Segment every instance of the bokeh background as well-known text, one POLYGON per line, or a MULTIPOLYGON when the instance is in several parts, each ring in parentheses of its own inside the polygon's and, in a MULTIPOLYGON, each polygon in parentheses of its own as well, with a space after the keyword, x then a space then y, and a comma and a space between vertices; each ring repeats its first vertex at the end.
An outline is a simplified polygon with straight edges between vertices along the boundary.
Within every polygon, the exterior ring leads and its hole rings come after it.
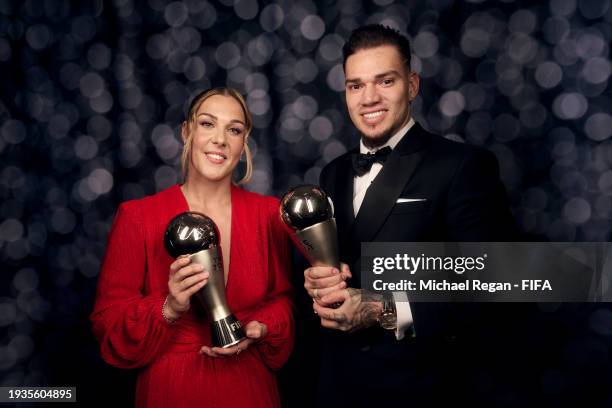
MULTIPOLYGON (((423 87, 412 109, 417 120, 428 129, 453 139, 484 146, 496 154, 515 217, 525 232, 538 239, 558 241, 609 241, 612 225, 612 104, 610 92, 612 21, 611 0, 464 0, 280 1, 234 0, 136 1, 0 0, 0 277, 0 385, 77 385, 79 401, 130 397, 132 374, 110 368, 101 362, 86 319, 92 307, 96 281, 114 212, 120 202, 149 195, 180 181, 178 161, 181 149, 178 128, 191 97, 205 88, 227 84, 244 93, 256 124, 250 141, 256 168, 248 189, 277 196, 297 183, 316 183, 322 167, 359 141, 343 103, 342 44, 352 29, 364 23, 381 23, 397 28, 413 41, 413 69, 421 75, 423 87)), ((612 384, 612 312, 603 305, 585 308, 575 305, 541 305, 567 332, 557 345, 559 352, 542 373, 541 392, 554 397, 589 372, 612 384)))

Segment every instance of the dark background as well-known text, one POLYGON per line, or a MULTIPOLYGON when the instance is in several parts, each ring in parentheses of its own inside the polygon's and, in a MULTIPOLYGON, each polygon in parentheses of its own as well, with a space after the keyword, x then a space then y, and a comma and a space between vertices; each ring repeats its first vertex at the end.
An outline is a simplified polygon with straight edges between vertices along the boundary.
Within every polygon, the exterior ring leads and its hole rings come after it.
MULTIPOLYGON (((248 190, 279 196, 292 185, 316 182, 323 166, 359 141, 344 107, 341 47, 351 30, 364 23, 383 23, 399 29, 413 40, 413 69, 421 75, 421 92, 413 107, 415 118, 428 129, 453 139, 484 146, 496 153, 514 215, 524 231, 536 239, 559 241, 609 241, 612 224, 612 123, 610 94, 612 15, 611 0, 552 0, 548 1, 476 0, 277 1, 233 0, 213 1, 14 1, 0 0, 0 262, 0 385, 78 386, 78 400, 85 405, 106 402, 129 406, 133 392, 134 373, 111 368, 101 361, 87 318, 93 304, 97 276, 114 212, 120 202, 157 192, 179 181, 180 140, 177 130, 192 95, 211 86, 230 85, 244 93, 256 123, 250 141, 255 157, 255 173, 248 190)), ((534 393, 553 403, 594 401, 592 405, 612 405, 608 389, 612 381, 612 313, 606 305, 534 304, 542 317, 539 325, 552 333, 547 357, 526 370, 538 370, 534 393)), ((299 325, 298 352, 279 379, 297 390, 301 386, 292 382, 297 372, 312 373, 312 359, 305 357, 316 350, 303 330, 311 322, 307 301, 299 325)), ((308 397, 293 396, 291 406, 308 405, 308 397)), ((296 267, 295 278, 299 289, 301 272, 296 267)), ((309 385, 300 388, 308 396, 309 385)))

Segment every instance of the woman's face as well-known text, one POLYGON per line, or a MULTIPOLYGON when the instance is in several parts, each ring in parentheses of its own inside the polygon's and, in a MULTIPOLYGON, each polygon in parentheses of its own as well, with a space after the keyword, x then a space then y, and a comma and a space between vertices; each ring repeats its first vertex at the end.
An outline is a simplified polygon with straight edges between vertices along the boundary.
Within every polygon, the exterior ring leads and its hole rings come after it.
MULTIPOLYGON (((246 132, 245 118, 240 104, 233 97, 221 95, 213 95, 202 102, 196 113, 191 150, 188 178, 199 177, 212 181, 231 180, 232 173, 238 163, 243 150, 246 132)), ((184 129, 183 137, 187 136, 184 129)))

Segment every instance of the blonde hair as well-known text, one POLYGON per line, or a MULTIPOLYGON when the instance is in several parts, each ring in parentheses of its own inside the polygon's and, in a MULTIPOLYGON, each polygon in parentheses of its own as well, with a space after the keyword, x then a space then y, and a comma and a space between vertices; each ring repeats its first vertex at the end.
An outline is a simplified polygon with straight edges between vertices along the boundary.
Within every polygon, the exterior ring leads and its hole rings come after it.
POLYGON ((252 117, 248 109, 246 102, 243 97, 237 90, 227 87, 220 87, 207 90, 200 93, 194 97, 190 105, 187 115, 186 120, 183 122, 181 132, 187 131, 181 156, 181 167, 183 180, 185 182, 188 174, 189 160, 191 153, 193 136, 196 125, 196 114, 199 108, 204 101, 214 95, 220 95, 232 98, 238 102, 243 112, 245 119, 245 125, 244 150, 246 158, 246 170, 245 175, 235 184, 244 184, 251 180, 253 169, 252 156, 248 144, 248 137, 252 129, 252 117))

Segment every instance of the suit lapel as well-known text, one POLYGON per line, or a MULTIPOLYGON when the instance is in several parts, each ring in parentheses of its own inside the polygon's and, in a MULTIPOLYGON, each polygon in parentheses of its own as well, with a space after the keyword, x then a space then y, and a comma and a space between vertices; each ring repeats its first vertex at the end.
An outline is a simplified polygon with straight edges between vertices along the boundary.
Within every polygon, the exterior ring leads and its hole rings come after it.
POLYGON ((339 225, 350 227, 354 221, 353 200, 353 193, 354 185, 353 180, 354 176, 351 163, 351 156, 347 155, 344 159, 345 162, 337 166, 337 173, 335 180, 333 200, 335 208, 334 211, 336 219, 339 225))
MULTIPOLYGON (((387 161, 368 189, 353 225, 353 231, 357 239, 361 242, 371 241, 379 230, 391 211, 404 188, 423 159, 427 150, 429 139, 419 124, 415 124, 412 128, 402 139, 390 155, 387 161)), ((353 213, 351 205, 351 214, 353 213)))

